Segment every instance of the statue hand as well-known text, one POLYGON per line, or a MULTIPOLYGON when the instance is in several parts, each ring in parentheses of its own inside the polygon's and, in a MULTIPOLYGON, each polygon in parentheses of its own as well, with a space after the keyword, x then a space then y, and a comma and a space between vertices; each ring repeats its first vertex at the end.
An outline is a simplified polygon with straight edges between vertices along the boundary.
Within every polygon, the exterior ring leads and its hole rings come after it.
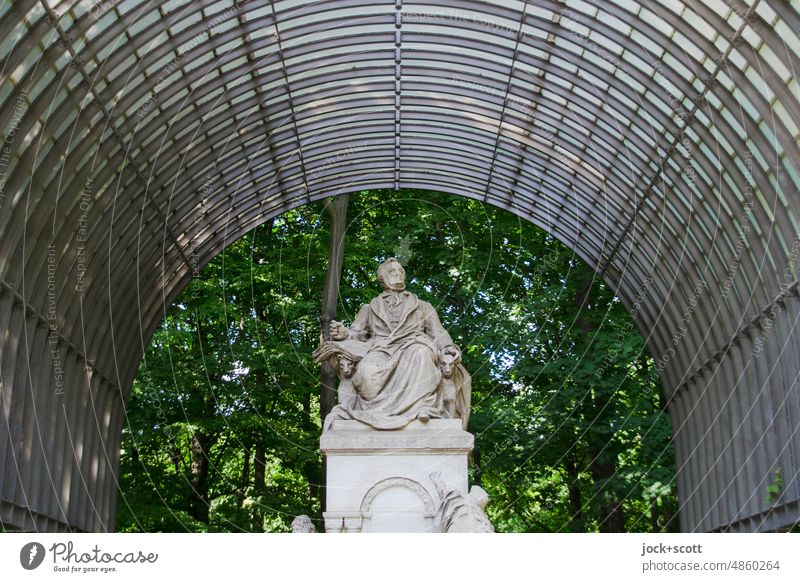
POLYGON ((341 323, 337 321, 333 320, 330 327, 331 339, 335 341, 339 341, 346 340, 349 336, 349 332, 347 328, 341 323))
POLYGON ((449 355, 453 357, 456 364, 461 362, 461 352, 459 348, 453 345, 445 347, 441 350, 440 357, 447 355, 449 355))

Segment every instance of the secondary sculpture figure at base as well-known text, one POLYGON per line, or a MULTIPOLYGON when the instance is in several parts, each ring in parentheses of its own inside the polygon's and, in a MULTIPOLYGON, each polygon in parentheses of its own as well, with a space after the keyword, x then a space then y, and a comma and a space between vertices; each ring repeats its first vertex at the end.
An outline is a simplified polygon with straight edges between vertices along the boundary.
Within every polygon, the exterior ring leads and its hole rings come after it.
POLYGON ((309 516, 305 515, 299 515, 294 518, 291 525, 292 529, 292 533, 316 533, 316 528, 309 516))
POLYGON ((432 418, 460 418, 465 430, 469 415, 471 395, 471 378, 461 363, 461 352, 442 325, 434 308, 405 289, 405 270, 395 258, 388 258, 378 269, 377 276, 385 291, 361 308, 350 329, 335 320, 331 325, 331 341, 324 341, 313 355, 318 363, 329 359, 340 376, 339 403, 325 419, 323 430, 329 430, 334 420, 354 419, 381 430, 399 429, 416 419, 426 421, 432 418))
POLYGON ((488 494, 480 486, 474 485, 467 494, 447 487, 439 473, 429 475, 441 500, 434 522, 434 532, 441 533, 494 533, 494 528, 484 511, 488 501, 488 494))

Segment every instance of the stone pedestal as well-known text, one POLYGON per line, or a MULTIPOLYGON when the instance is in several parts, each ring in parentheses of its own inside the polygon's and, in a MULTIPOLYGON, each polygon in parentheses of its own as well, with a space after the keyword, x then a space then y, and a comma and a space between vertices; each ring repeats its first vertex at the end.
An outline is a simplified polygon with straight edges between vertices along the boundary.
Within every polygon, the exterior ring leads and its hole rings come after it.
POLYGON ((433 520, 440 501, 430 478, 431 473, 440 473, 442 480, 463 493, 468 491, 468 456, 473 447, 474 436, 462 430, 460 419, 433 419, 426 422, 415 420, 403 429, 388 431, 377 430, 357 421, 337 421, 321 436, 320 447, 326 460, 327 476, 325 527, 327 533, 390 532, 430 532, 433 528, 433 520))

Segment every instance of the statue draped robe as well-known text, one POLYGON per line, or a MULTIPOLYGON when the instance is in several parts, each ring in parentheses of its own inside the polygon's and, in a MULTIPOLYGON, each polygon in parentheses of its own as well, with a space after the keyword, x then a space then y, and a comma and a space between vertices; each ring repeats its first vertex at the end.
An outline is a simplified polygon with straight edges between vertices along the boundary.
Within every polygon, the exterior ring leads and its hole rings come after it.
MULTIPOLYGON (((419 417, 434 418, 446 417, 438 390, 442 377, 439 364, 440 351, 454 345, 450 336, 441 323, 433 307, 410 292, 404 291, 395 295, 386 291, 361 308, 350 330, 349 339, 339 342, 344 347, 359 342, 358 351, 366 355, 359 361, 351 381, 357 397, 349 405, 337 404, 325 420, 326 430, 336 419, 354 419, 379 429, 390 430, 400 428, 419 417)), ((461 366, 460 377, 470 377, 461 366)))

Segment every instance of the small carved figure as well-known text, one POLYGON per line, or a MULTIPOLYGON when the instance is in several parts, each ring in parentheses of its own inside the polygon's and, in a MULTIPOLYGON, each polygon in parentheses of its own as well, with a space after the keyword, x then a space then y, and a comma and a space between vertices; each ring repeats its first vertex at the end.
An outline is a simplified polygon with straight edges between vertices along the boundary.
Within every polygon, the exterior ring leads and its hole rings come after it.
POLYGON ((314 525, 309 516, 305 515, 299 515, 294 518, 291 525, 292 529, 292 533, 317 533, 314 525))
POLYGON ((441 406, 445 413, 445 418, 460 418, 462 422, 462 429, 467 430, 471 406, 471 378, 458 364, 458 359, 451 354, 443 354, 440 361, 440 367, 442 378, 439 387, 439 394, 441 406))
POLYGON ((441 478, 440 473, 433 473, 430 477, 436 489, 441 501, 434 520, 434 531, 440 533, 494 533, 494 528, 484 511, 488 501, 488 494, 480 486, 474 485, 468 495, 447 486, 441 478))
POLYGON ((340 379, 338 390, 338 403, 343 406, 348 408, 352 408, 356 405, 357 399, 357 394, 352 382, 352 378, 357 364, 356 360, 344 353, 340 353, 337 357, 331 359, 337 363, 333 366, 340 379))
POLYGON ((449 354, 446 354, 441 357, 440 366, 442 377, 439 389, 442 401, 442 407, 449 418, 455 418, 456 400, 456 386, 453 380, 453 374, 455 357, 449 354))

